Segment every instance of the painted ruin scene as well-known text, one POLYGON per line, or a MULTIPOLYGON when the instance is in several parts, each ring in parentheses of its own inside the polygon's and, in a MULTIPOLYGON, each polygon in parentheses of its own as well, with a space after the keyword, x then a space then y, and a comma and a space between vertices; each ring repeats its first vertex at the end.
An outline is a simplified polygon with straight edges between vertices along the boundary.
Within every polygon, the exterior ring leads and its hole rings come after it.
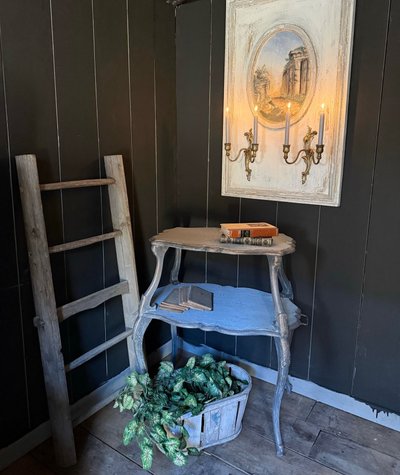
POLYGON ((266 40, 261 46, 254 60, 250 77, 251 100, 253 104, 258 106, 259 118, 265 125, 273 127, 280 127, 284 125, 288 102, 291 103, 291 116, 303 115, 309 102, 314 71, 311 64, 315 64, 310 56, 311 51, 297 32, 285 30, 268 35, 266 40))

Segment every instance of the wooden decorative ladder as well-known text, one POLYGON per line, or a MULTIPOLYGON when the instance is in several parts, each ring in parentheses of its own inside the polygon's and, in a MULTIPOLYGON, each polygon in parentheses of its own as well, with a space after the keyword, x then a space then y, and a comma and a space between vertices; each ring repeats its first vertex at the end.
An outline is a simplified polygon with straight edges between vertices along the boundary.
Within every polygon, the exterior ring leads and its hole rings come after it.
POLYGON ((132 336, 139 300, 131 224, 122 156, 116 155, 104 157, 107 178, 40 184, 35 155, 22 155, 16 157, 17 169, 29 256, 29 260, 33 293, 36 315, 34 323, 38 330, 41 354, 56 461, 61 466, 69 466, 76 463, 76 457, 72 422, 66 378, 66 372, 73 370, 123 340, 127 339, 130 369, 135 369, 135 359, 132 336), (93 186, 108 186, 111 214, 114 231, 104 234, 48 247, 41 196, 41 192, 93 186), (50 264, 50 254, 66 251, 103 241, 115 238, 120 283, 114 285, 57 308, 50 264), (125 325, 125 331, 84 354, 65 365, 62 353, 59 323, 82 311, 93 308, 118 295, 122 296, 125 325))

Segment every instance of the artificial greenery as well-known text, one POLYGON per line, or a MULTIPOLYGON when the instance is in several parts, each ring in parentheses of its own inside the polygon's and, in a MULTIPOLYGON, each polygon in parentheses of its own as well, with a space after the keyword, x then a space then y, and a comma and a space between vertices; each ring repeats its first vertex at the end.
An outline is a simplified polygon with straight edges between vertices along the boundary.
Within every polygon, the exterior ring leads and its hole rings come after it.
POLYGON ((185 465, 189 455, 199 455, 199 450, 193 447, 188 447, 189 434, 185 428, 181 417, 186 414, 197 415, 203 411, 204 405, 218 399, 231 396, 242 391, 247 382, 239 380, 230 375, 225 361, 216 362, 211 354, 207 354, 199 358, 191 356, 184 367, 175 370, 172 362, 161 362, 157 374, 151 379, 148 373, 140 374, 133 372, 127 379, 127 384, 116 400, 114 407, 132 413, 132 420, 126 425, 123 435, 123 442, 125 446, 135 440, 141 451, 141 459, 143 468, 147 470, 152 467, 153 451, 154 445, 177 466, 185 465))

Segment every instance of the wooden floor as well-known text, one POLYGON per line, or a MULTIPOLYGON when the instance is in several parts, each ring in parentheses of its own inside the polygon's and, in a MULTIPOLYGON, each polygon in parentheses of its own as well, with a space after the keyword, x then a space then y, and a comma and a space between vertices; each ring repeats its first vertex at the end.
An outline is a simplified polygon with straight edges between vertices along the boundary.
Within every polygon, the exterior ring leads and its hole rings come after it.
MULTIPOLYGON (((191 457, 187 466, 182 468, 175 467, 159 453, 155 454, 152 473, 162 475, 182 474, 195 475, 205 474, 210 475, 268 474, 278 475, 339 474, 363 475, 367 474, 382 475, 400 474, 400 433, 391 430, 306 398, 295 394, 285 395, 282 410, 283 435, 287 450, 285 456, 279 459, 275 455, 272 432, 271 410, 274 387, 270 384, 254 379, 254 384, 244 418, 243 430, 238 438, 226 444, 209 448, 199 457, 191 457)), ((121 442, 122 430, 128 419, 109 405, 76 429, 76 438, 79 461, 77 465, 69 469, 57 469, 52 459, 52 450, 50 442, 46 442, 5 470, 1 475, 33 475, 68 474, 81 475, 92 474, 101 475, 146 473, 140 466, 138 447, 124 447, 121 442)))

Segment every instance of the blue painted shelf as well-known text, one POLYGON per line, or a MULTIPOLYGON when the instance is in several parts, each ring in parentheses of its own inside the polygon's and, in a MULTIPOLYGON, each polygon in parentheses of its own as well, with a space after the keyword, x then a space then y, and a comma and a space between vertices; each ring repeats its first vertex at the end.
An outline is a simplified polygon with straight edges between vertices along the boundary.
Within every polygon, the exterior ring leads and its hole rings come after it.
MULTIPOLYGON (((272 295, 256 289, 226 286, 216 284, 196 283, 186 283, 182 284, 171 284, 157 289, 152 300, 152 309, 142 316, 152 319, 158 319, 175 326, 187 328, 198 328, 205 331, 214 331, 232 335, 258 335, 279 336, 279 330, 275 323, 275 313, 272 295), (214 311, 188 310, 182 313, 173 312, 157 308, 157 304, 164 300, 172 290, 178 286, 195 285, 214 293, 214 311)), ((282 303, 288 317, 288 324, 290 329, 296 329, 300 324, 300 309, 287 298, 281 297, 282 303)))

